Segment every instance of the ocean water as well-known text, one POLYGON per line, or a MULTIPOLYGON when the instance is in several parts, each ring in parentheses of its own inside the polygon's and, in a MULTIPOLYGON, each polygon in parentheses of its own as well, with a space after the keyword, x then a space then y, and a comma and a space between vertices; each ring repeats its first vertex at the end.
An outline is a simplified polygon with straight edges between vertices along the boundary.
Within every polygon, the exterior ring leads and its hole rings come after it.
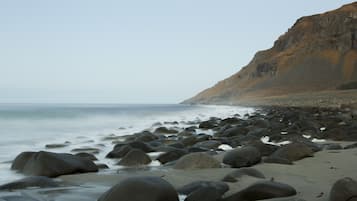
POLYGON ((32 151, 45 150, 45 145, 48 144, 70 142, 68 147, 47 150, 55 152, 70 152, 72 148, 95 147, 99 148, 103 151, 98 155, 99 162, 109 163, 109 167, 116 162, 111 160, 105 159, 105 155, 111 150, 113 146, 111 141, 104 141, 103 138, 111 134, 116 136, 132 134, 152 127, 154 123, 160 122, 162 123, 176 121, 182 124, 177 126, 185 126, 184 122, 199 120, 205 120, 211 117, 228 117, 237 114, 243 115, 252 112, 253 108, 248 108, 232 106, 216 106, 182 105, 177 104, 169 105, 126 105, 104 104, 0 104, 0 184, 19 178, 23 177, 23 175, 10 171, 11 161, 20 153, 24 151, 32 151))

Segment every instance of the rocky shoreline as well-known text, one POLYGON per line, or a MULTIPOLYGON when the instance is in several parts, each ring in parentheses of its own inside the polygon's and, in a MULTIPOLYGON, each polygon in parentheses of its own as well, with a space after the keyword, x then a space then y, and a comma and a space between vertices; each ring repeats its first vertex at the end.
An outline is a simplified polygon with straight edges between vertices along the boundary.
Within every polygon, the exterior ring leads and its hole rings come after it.
POLYGON ((12 163, 12 169, 28 176, 26 178, 0 186, 0 201, 45 200, 80 200, 87 201, 91 200, 108 201, 120 200, 135 201, 176 201, 180 200, 193 201, 238 201, 265 200, 306 201, 315 200, 338 201, 350 201, 357 200, 357 177, 354 172, 357 165, 357 110, 345 105, 341 108, 291 107, 273 107, 259 108, 254 113, 222 119, 213 117, 206 121, 184 122, 161 122, 146 130, 132 135, 123 136, 109 135, 103 138, 103 147, 108 141, 114 144, 112 150, 106 154, 106 158, 113 161, 116 165, 110 168, 101 161, 97 161, 97 155, 102 149, 95 147, 73 149, 71 153, 62 153, 48 152, 67 146, 68 142, 45 145, 45 151, 20 153, 12 163))

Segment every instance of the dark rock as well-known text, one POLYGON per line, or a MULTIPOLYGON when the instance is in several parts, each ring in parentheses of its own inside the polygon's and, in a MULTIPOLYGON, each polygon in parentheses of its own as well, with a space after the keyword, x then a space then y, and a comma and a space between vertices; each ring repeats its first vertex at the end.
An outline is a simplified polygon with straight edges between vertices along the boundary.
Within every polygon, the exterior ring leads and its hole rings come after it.
POLYGON ((218 124, 217 121, 213 120, 207 120, 209 121, 204 121, 199 124, 199 128, 202 129, 213 129, 213 128, 217 127, 218 124))
POLYGON ((179 132, 177 130, 169 129, 165 127, 161 127, 157 128, 154 132, 154 133, 161 134, 175 134, 179 132))
POLYGON ((170 151, 159 155, 157 159, 157 160, 161 162, 160 163, 164 164, 172 161, 177 160, 188 153, 187 151, 178 149, 176 150, 170 151))
POLYGON ((155 135, 148 131, 144 131, 144 132, 137 134, 137 136, 135 140, 137 141, 146 142, 150 142, 158 139, 158 136, 155 135))
POLYGON ((206 149, 214 149, 218 148, 218 146, 222 144, 220 141, 214 140, 209 140, 205 141, 199 142, 194 145, 194 147, 200 147, 206 149))
POLYGON ((92 154, 84 152, 79 152, 81 153, 74 154, 77 156, 88 159, 94 161, 99 160, 92 154))
POLYGON ((64 143, 62 144, 49 144, 45 145, 45 148, 50 149, 61 148, 65 147, 69 145, 69 143, 64 143))
POLYGON ((287 197, 291 196, 296 195, 296 190, 292 187, 286 184, 275 182, 269 181, 265 181, 263 182, 258 182, 237 193, 234 194, 223 200, 226 201, 251 201, 267 199, 283 197, 287 197))
POLYGON ((225 176, 222 181, 229 182, 235 182, 239 181, 237 179, 243 176, 249 176, 253 177, 260 178, 264 179, 265 177, 261 172, 253 168, 239 168, 239 169, 232 172, 225 176))
POLYGON ((127 166, 136 166, 145 165, 151 163, 152 160, 150 158, 146 153, 139 149, 134 149, 129 152, 119 161, 118 165, 127 166))
POLYGON ((212 187, 202 187, 204 188, 200 188, 193 192, 188 195, 184 201, 220 201, 222 196, 218 190, 216 188, 212 187))
POLYGON ((189 150, 188 151, 191 153, 202 152, 206 152, 211 150, 200 147, 191 147, 187 149, 189 150))
POLYGON ((324 148, 327 150, 340 150, 344 148, 339 144, 335 143, 330 143, 332 144, 328 144, 324 145, 324 148))
POLYGON ((113 187, 101 196, 97 201, 116 201, 120 200, 127 201, 179 201, 178 195, 175 189, 166 181, 158 177, 132 177, 134 178, 129 178, 122 181, 118 184, 113 187))
POLYGON ((258 149, 260 152, 262 156, 268 156, 275 152, 279 147, 280 146, 277 146, 269 144, 265 144, 260 140, 255 140, 248 142, 246 145, 252 146, 258 149))
POLYGON ((330 194, 329 201, 353 201, 357 200, 357 183, 355 180, 346 177, 337 181, 333 186, 330 192, 330 194))
POLYGON ((56 177, 62 175, 80 173, 93 172, 97 172, 98 170, 97 166, 89 159, 79 157, 71 154, 59 153, 54 153, 41 151, 39 152, 24 152, 17 156, 13 162, 12 167, 13 170, 17 170, 28 175, 41 176, 56 177))
POLYGON ((245 135, 250 131, 245 127, 237 126, 226 130, 221 134, 219 134, 219 136, 224 137, 232 137, 241 135, 245 135))
POLYGON ((22 189, 32 187, 38 187, 42 188, 53 187, 58 187, 60 183, 53 180, 50 178, 42 176, 32 176, 30 177, 29 177, 22 179, 9 183, 5 184, 0 186, 0 190, 7 190, 22 189))
POLYGON ((115 145, 113 150, 117 149, 126 145, 128 145, 133 148, 142 150, 143 151, 147 153, 155 151, 154 149, 147 144, 143 142, 137 141, 132 141, 134 142, 124 143, 120 143, 115 145))
POLYGON ((247 146, 247 147, 240 148, 230 151, 225 154, 223 159, 223 163, 227 164, 234 168, 247 167, 254 165, 260 162, 261 160, 261 154, 257 148, 251 146, 247 146))
POLYGON ((188 195, 199 189, 207 187, 211 187, 215 189, 222 195, 228 191, 229 190, 229 186, 226 183, 218 181, 197 181, 190 183, 179 188, 176 190, 181 194, 188 195))
POLYGON ((71 150, 71 152, 78 152, 76 153, 80 152, 84 152, 94 154, 98 154, 101 150, 97 148, 93 148, 89 147, 87 148, 76 148, 71 150))
POLYGON ((348 145, 343 148, 344 149, 352 149, 357 148, 357 143, 353 143, 353 144, 348 145))
POLYGON ((197 140, 195 136, 191 136, 187 137, 181 140, 181 143, 185 146, 191 146, 195 144, 196 144, 197 140))
POLYGON ((176 148, 181 149, 185 148, 185 145, 184 144, 180 142, 176 142, 176 143, 169 144, 168 146, 170 146, 176 148))
POLYGON ((106 155, 106 158, 121 158, 125 156, 128 152, 132 150, 132 147, 129 145, 124 145, 124 146, 117 148, 113 150, 106 155))
POLYGON ((190 153, 180 158, 176 163, 174 167, 176 169, 196 169, 215 168, 220 168, 220 162, 211 156, 205 153, 190 153))
POLYGON ((272 154, 272 157, 282 158, 286 159, 290 161, 296 161, 302 159, 306 157, 312 157, 314 153, 314 151, 308 146, 302 143, 290 143, 292 144, 285 145, 281 147, 276 151, 272 154))

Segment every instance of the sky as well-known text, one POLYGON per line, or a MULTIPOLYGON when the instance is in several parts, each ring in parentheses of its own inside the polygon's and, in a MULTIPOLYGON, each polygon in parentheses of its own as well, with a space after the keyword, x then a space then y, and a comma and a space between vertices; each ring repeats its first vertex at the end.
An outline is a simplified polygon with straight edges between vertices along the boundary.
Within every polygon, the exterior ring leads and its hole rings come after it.
POLYGON ((297 1, 277 0, 272 1, 254 0, 247 1, 227 0, 134 0, 130 1, 114 0, 59 0, 55 1, 43 0, 0 0, 0 103, 177 103, 191 97, 204 89, 237 72, 250 61, 257 51, 270 48, 278 37, 287 31, 298 18, 331 10, 354 1, 338 0, 301 0, 297 1))

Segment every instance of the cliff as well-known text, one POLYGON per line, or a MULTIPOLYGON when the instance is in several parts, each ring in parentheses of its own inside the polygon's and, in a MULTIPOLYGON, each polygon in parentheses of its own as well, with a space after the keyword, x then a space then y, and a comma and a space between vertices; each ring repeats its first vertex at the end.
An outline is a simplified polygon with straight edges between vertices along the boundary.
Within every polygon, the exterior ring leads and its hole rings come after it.
POLYGON ((296 22, 288 31, 276 40, 273 47, 267 50, 257 52, 251 62, 237 73, 226 79, 221 81, 211 88, 205 90, 194 97, 183 102, 186 103, 223 104, 233 104, 243 99, 255 98, 291 94, 305 92, 315 92, 340 89, 346 86, 352 86, 357 83, 357 1, 332 11, 321 14, 300 18, 296 22))

